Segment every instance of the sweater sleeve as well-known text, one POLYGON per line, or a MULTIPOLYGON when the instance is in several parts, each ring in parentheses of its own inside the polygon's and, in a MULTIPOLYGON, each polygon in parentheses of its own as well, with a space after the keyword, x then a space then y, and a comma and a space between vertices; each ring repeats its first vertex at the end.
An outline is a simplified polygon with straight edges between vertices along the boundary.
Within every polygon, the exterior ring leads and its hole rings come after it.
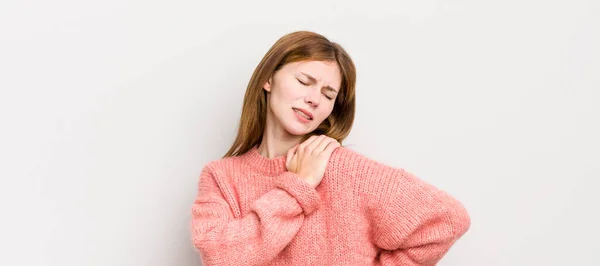
POLYGON ((375 222, 373 239, 375 245, 382 249, 379 255, 378 265, 436 265, 452 246, 470 227, 470 217, 462 204, 448 194, 421 180, 412 174, 401 169, 396 169, 392 179, 389 184, 390 195, 384 199, 385 204, 375 210, 374 214, 375 222))
POLYGON ((192 207, 191 231, 193 243, 200 254, 204 266, 219 265, 263 265, 273 260, 289 243, 294 237, 303 223, 305 216, 318 208, 320 201, 318 193, 306 182, 298 178, 297 174, 290 172, 284 172, 276 178, 275 188, 263 195, 251 204, 251 210, 246 216, 239 218, 234 217, 231 206, 226 199, 230 198, 221 191, 219 184, 220 180, 216 179, 211 168, 207 166, 202 171, 198 187, 198 195, 192 207))

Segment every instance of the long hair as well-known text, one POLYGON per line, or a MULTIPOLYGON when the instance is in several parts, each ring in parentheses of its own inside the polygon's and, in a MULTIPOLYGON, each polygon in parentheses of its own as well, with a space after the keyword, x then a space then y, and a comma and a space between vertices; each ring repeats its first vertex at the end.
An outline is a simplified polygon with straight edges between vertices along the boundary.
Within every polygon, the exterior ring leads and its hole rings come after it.
POLYGON ((274 73, 288 63, 300 61, 315 61, 336 62, 340 70, 342 79, 340 89, 331 114, 313 131, 303 136, 303 141, 314 135, 323 134, 337 140, 340 144, 349 134, 354 120, 355 108, 355 95, 356 73, 355 65, 350 57, 340 45, 319 34, 308 31, 296 31, 283 36, 270 48, 254 71, 246 90, 237 135, 230 149, 222 158, 229 157, 243 154, 261 142, 266 125, 267 107, 267 92, 263 89, 264 85, 274 73))

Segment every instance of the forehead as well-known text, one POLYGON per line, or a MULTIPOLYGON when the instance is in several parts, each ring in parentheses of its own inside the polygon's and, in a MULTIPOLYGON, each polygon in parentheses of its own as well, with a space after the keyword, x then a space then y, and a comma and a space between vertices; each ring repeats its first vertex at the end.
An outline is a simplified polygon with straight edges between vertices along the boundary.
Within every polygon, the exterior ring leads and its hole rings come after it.
POLYGON ((294 72, 296 74, 300 74, 305 73, 316 79, 325 83, 335 88, 339 88, 339 84, 341 83, 341 76, 339 68, 336 62, 322 61, 300 61, 298 62, 289 63, 289 70, 294 72))

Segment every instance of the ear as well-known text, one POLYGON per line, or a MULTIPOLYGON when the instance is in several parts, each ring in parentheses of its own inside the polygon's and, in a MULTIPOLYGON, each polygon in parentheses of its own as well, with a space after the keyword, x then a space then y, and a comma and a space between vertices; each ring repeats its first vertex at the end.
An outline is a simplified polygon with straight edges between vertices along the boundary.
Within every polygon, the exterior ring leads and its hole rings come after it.
POLYGON ((269 78, 269 79, 265 84, 263 87, 264 90, 268 92, 272 92, 271 91, 272 78, 269 78))

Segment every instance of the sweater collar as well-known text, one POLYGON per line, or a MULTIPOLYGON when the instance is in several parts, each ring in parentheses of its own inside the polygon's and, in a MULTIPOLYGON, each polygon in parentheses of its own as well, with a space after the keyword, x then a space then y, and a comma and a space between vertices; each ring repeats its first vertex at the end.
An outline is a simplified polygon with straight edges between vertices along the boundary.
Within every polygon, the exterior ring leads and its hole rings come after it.
POLYGON ((262 156, 258 150, 258 145, 255 145, 249 150, 245 153, 241 155, 242 160, 243 160, 250 165, 264 173, 273 175, 282 173, 288 170, 285 165, 286 161, 287 155, 284 155, 273 158, 269 158, 262 156))

